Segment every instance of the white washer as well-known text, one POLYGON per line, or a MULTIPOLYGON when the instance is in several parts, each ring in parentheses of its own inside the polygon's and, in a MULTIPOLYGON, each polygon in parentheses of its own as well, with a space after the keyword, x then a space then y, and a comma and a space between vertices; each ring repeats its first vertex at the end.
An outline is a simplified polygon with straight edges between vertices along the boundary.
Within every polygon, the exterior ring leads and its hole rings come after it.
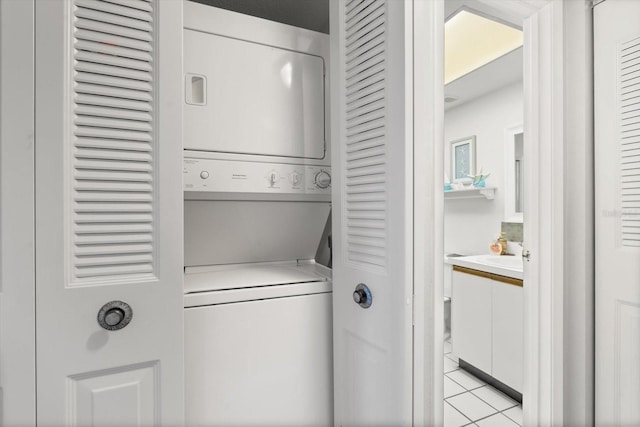
POLYGON ((251 426, 258 425, 325 426, 333 425, 333 404, 331 271, 312 260, 331 265, 330 237, 331 181, 328 102, 329 36, 322 34, 185 1, 184 10, 184 158, 185 348, 186 426, 251 426))
POLYGON ((321 256, 330 250, 330 180, 325 185, 319 178, 330 177, 330 167, 186 158, 184 162, 185 210, 184 218, 185 252, 185 367, 186 426, 240 426, 263 425, 330 426, 333 422, 332 319, 331 270, 315 262, 322 259, 330 266, 330 256, 321 256))
POLYGON ((187 268, 185 272, 185 334, 186 426, 236 426, 265 425, 328 426, 333 424, 331 289, 330 270, 311 261, 305 262, 243 264, 220 266, 187 268))

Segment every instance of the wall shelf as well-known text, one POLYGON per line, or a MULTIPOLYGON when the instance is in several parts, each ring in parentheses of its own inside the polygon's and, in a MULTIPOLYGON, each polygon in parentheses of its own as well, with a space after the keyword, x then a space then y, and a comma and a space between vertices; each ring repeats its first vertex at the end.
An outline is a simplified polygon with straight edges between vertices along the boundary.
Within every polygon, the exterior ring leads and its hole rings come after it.
POLYGON ((481 198, 485 198, 489 200, 493 200, 494 199, 496 187, 482 187, 478 188, 474 187, 457 190, 450 190, 444 192, 444 199, 460 199, 481 198))

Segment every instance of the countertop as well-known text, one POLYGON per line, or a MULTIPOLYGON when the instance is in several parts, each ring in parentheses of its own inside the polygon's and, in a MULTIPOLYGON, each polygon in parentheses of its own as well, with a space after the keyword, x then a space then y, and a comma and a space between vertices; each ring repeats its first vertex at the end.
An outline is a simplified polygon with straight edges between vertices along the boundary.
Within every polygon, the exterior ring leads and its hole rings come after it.
POLYGON ((459 266, 517 279, 523 280, 523 263, 521 257, 506 255, 478 255, 455 257, 445 256, 445 263, 459 266))

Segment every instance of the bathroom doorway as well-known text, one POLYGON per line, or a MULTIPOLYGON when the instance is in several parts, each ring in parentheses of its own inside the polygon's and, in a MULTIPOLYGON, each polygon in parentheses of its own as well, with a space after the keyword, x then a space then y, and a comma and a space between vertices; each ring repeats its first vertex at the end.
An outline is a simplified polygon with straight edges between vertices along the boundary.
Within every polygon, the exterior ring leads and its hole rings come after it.
POLYGON ((523 38, 522 21, 504 19, 488 13, 477 0, 460 2, 445 2, 444 181, 444 426, 459 426, 469 424, 523 426, 522 401, 524 371, 523 342, 524 330, 523 267, 522 263, 524 170, 523 139, 524 104, 523 77, 523 38))

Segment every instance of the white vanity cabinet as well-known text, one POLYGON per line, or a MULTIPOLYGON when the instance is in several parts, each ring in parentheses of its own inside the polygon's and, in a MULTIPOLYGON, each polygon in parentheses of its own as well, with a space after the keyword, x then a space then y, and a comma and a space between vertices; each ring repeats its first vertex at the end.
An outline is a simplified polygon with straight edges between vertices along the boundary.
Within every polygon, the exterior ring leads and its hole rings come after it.
POLYGON ((490 278, 458 272, 455 266, 452 276, 452 305, 451 309, 452 315, 451 323, 452 333, 452 350, 454 354, 487 373, 491 373, 492 363, 492 284, 490 278))
POLYGON ((521 286, 499 281, 492 280, 492 368, 491 375, 501 382, 520 392, 523 390, 523 309, 523 290, 521 286))
POLYGON ((452 277, 452 350, 460 358, 518 392, 522 392, 523 372, 523 299, 522 280, 497 275, 496 274, 455 266, 452 277))

